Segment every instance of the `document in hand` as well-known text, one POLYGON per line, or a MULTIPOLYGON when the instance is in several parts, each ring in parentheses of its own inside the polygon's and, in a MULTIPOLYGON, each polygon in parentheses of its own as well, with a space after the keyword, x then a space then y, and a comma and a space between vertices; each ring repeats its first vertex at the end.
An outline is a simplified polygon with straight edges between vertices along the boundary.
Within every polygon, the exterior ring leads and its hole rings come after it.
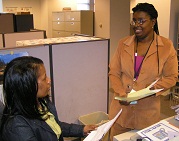
POLYGON ((163 120, 159 122, 146 128, 141 130, 137 132, 141 137, 150 139, 152 141, 164 141, 173 140, 177 137, 179 137, 179 128, 176 127, 172 125, 167 121, 165 120, 163 120))
POLYGON ((128 95, 127 97, 122 97, 116 96, 115 99, 118 100, 125 101, 129 102, 139 100, 139 99, 144 98, 146 97, 154 94, 161 91, 162 90, 164 89, 160 89, 150 90, 150 88, 160 79, 158 79, 146 88, 142 89, 138 91, 136 91, 132 90, 128 95))
POLYGON ((98 129, 93 131, 82 141, 100 141, 108 131, 119 116, 121 114, 122 110, 122 108, 118 113, 113 119, 102 125, 97 128, 98 129))

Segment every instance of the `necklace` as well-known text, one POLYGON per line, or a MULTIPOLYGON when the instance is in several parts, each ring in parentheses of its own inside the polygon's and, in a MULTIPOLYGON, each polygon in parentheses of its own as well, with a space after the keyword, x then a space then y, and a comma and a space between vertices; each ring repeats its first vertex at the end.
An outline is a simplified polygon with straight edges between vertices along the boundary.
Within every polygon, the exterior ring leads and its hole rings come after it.
POLYGON ((141 62, 139 67, 138 68, 137 70, 137 51, 138 43, 138 39, 137 42, 135 54, 134 58, 135 56, 134 70, 135 74, 134 72, 134 79, 132 80, 136 81, 139 75, 140 70, 144 60, 147 54, 154 39, 155 38, 153 38, 149 45, 149 46, 145 54, 143 60, 142 58, 142 62, 141 62))

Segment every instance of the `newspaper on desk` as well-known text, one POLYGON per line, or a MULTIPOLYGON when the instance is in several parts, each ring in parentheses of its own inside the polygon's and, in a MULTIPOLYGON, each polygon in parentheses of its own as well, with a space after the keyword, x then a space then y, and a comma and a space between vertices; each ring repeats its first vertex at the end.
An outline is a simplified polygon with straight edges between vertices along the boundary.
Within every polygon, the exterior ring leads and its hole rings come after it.
POLYGON ((122 108, 118 113, 113 119, 102 125, 97 128, 98 129, 93 131, 82 141, 100 141, 108 131, 119 116, 121 114, 122 110, 122 108))
POLYGON ((137 132, 140 136, 145 138, 146 137, 150 139, 152 141, 170 141, 179 136, 179 128, 176 127, 172 125, 167 121, 165 120, 161 120, 161 121, 146 128, 137 132))
POLYGON ((162 90, 164 89, 160 89, 150 90, 150 88, 160 79, 158 79, 155 81, 150 85, 146 88, 142 89, 138 91, 136 91, 132 90, 127 96, 128 97, 122 97, 116 96, 115 99, 118 100, 130 102, 135 101, 140 99, 154 94, 161 91, 162 90))

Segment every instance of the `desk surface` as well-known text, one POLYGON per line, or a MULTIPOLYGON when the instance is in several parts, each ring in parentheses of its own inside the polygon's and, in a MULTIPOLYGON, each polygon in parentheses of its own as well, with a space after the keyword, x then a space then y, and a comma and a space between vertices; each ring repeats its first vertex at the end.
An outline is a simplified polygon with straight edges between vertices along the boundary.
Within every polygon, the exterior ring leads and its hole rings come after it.
POLYGON ((113 141, 131 141, 130 138, 131 137, 135 135, 138 130, 131 130, 131 131, 121 134, 117 135, 113 137, 113 141))
MULTIPOLYGON (((113 137, 113 141, 132 141, 136 140, 136 138, 138 135, 135 133, 139 130, 131 130, 131 131, 121 134, 117 135, 113 137), (131 139, 134 138, 135 138, 135 139, 131 139)), ((179 128, 179 121, 175 120, 173 115, 172 117, 170 117, 166 119, 164 120, 166 120, 170 123, 174 125, 179 128)))

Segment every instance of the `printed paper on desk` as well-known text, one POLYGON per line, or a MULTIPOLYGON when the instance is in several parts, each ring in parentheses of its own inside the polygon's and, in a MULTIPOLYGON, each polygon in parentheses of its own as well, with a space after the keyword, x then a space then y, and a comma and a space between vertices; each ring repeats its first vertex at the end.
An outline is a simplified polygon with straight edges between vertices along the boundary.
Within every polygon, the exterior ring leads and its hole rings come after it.
POLYGON ((165 120, 163 120, 159 122, 144 129, 137 132, 137 134, 138 134, 142 137, 147 137, 153 141, 166 141, 171 140, 176 137, 179 136, 179 128, 176 127, 172 125, 167 121, 165 120))
POLYGON ((161 91, 162 90, 164 89, 160 89, 150 90, 150 88, 160 79, 158 79, 155 81, 150 85, 146 88, 142 89, 138 91, 136 91, 132 90, 131 93, 129 93, 127 97, 120 97, 116 96, 115 99, 118 100, 125 101, 129 102, 138 100, 142 98, 145 98, 146 97, 154 94, 161 91))
POLYGON ((117 115, 111 120, 104 124, 98 127, 97 130, 92 131, 83 141, 100 141, 108 131, 119 116, 121 114, 122 110, 122 108, 117 115))

